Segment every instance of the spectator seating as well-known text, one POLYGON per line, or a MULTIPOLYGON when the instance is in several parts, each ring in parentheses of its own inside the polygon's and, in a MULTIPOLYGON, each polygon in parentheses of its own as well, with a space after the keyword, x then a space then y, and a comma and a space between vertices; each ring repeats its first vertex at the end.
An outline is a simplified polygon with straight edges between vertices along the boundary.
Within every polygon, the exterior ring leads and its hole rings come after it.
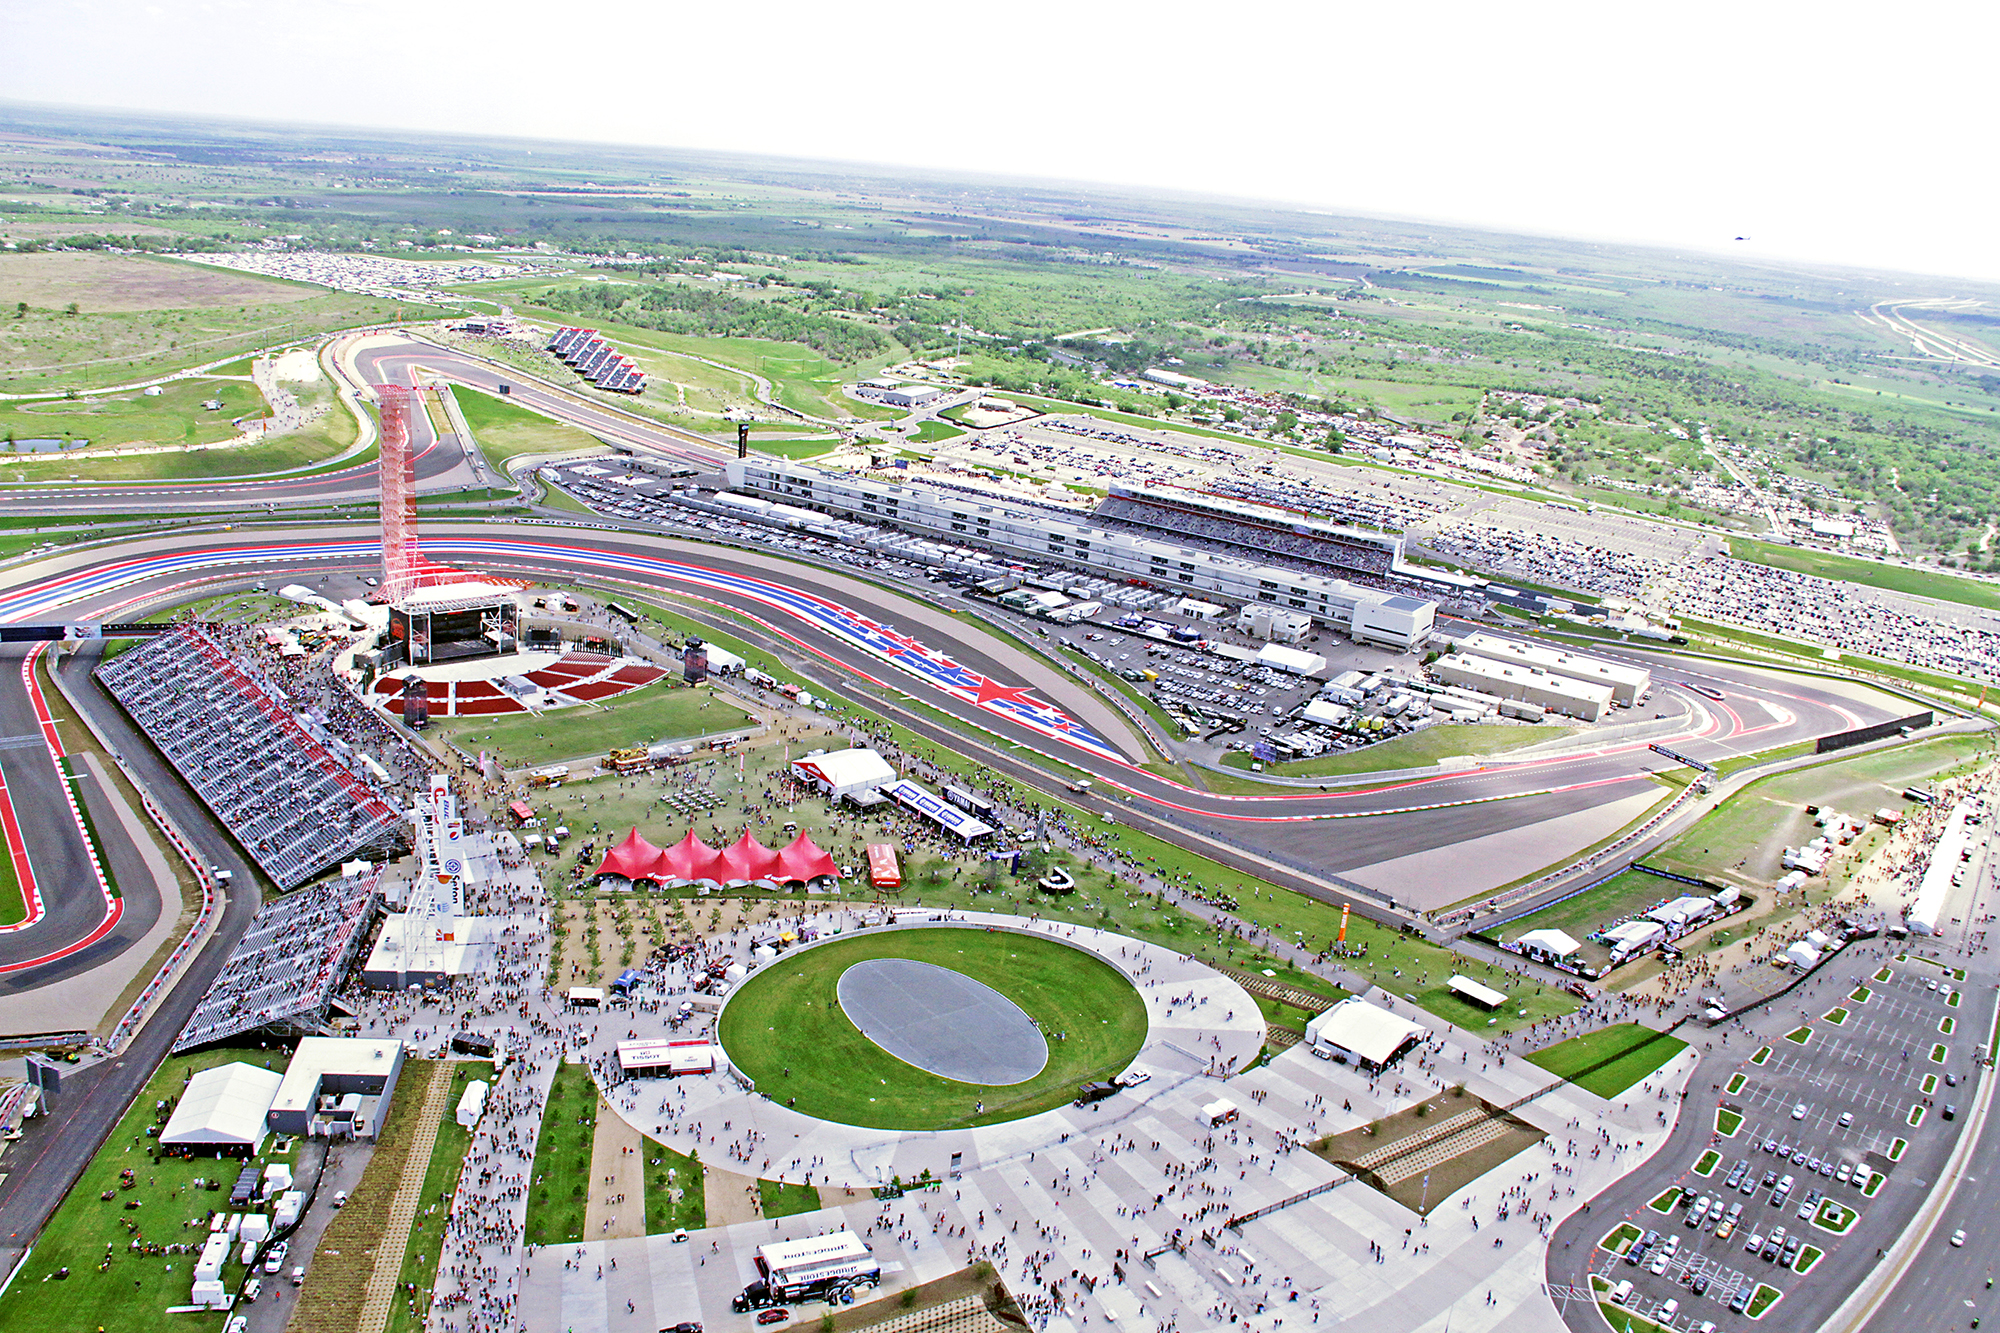
POLYGON ((348 766, 303 720, 283 691, 265 681, 260 671, 235 659, 202 627, 189 625, 116 656, 97 668, 99 680, 275 884, 290 890, 363 850, 381 852, 406 840, 404 817, 382 793, 348 766))
POLYGON ((177 1053, 263 1030, 279 1036, 320 1034, 330 1001, 359 957, 378 904, 379 869, 306 888, 262 906, 171 1048, 177 1053))

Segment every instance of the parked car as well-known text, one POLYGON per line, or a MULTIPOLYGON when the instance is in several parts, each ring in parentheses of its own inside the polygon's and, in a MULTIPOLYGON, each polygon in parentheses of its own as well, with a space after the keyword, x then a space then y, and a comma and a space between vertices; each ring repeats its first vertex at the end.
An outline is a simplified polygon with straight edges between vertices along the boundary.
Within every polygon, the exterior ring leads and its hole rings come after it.
POLYGON ((289 1252, 289 1242, 281 1241, 266 1254, 263 1265, 263 1271, 267 1274, 277 1274, 282 1271, 284 1261, 289 1252))

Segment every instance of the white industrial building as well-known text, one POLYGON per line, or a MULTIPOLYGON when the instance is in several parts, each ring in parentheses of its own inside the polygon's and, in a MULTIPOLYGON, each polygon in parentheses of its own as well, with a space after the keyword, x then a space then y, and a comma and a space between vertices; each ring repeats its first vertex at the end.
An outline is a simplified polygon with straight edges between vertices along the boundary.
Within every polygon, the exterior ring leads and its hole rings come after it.
POLYGON ((857 397, 895 407, 912 407, 921 406, 944 396, 945 390, 931 385, 888 379, 872 379, 859 383, 854 390, 857 397))
POLYGON ((238 1061, 198 1072, 187 1083, 159 1137, 160 1144, 190 1152, 213 1152, 247 1156, 258 1152, 268 1131, 267 1116, 284 1078, 279 1072, 238 1061))
POLYGON ((1305 1036, 1312 1052, 1324 1058, 1353 1063, 1372 1072, 1381 1070, 1429 1036, 1429 1029, 1374 1005, 1357 996, 1341 1001, 1308 1022, 1305 1036))
POLYGON ((1288 610, 1263 603, 1251 603, 1243 606, 1236 620, 1237 630, 1251 637, 1277 643, 1294 644, 1300 642, 1311 632, 1312 618, 1303 612, 1288 610))
POLYGON ((1438 658, 1429 669, 1440 681, 1500 698, 1537 705, 1549 711, 1591 722, 1601 721, 1612 704, 1612 686, 1588 683, 1553 674, 1533 666, 1506 663, 1463 653, 1450 653, 1438 658))
POLYGON ((782 459, 755 457, 731 460, 724 466, 728 486, 744 495, 716 498, 734 500, 729 510, 787 527, 811 527, 795 517, 807 506, 845 518, 928 534, 1026 559, 1087 570, 1173 592, 1212 595, 1237 604, 1259 603, 1301 612, 1348 635, 1352 641, 1406 650, 1422 645, 1432 632, 1437 608, 1434 601, 1362 587, 1342 579, 1275 566, 1094 525, 1087 516, 939 487, 898 483, 856 474, 835 473, 782 459))
POLYGON ((1473 632, 1457 639, 1458 652, 1502 662, 1528 665, 1552 674, 1587 683, 1610 686, 1614 703, 1627 707, 1635 706, 1639 698, 1649 693, 1652 685, 1651 672, 1644 667, 1619 663, 1592 655, 1570 652, 1547 645, 1511 639, 1482 632, 1473 632))
POLYGON ((308 1037, 300 1040, 267 1113, 268 1128, 282 1133, 337 1138, 375 1138, 387 1114, 405 1058, 403 1042, 387 1039, 308 1037))
POLYGON ((1971 837, 1967 819, 1977 812, 1973 801, 1968 798, 1959 802, 1949 816, 1933 849, 1931 858, 1920 883, 1916 899, 1906 912, 1905 922, 1910 933, 1918 935, 1936 935, 1953 889, 1963 881, 1964 855, 1971 837))

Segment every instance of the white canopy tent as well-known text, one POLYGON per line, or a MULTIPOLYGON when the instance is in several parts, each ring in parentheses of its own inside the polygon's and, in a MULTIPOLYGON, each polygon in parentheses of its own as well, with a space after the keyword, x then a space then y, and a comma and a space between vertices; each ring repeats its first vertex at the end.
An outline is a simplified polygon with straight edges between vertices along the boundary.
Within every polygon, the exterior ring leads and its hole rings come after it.
POLYGON ((280 1072, 236 1061, 197 1073, 190 1080, 159 1138, 163 1145, 195 1149, 243 1149, 254 1153, 261 1145, 267 1131, 266 1118, 285 1076, 280 1072))

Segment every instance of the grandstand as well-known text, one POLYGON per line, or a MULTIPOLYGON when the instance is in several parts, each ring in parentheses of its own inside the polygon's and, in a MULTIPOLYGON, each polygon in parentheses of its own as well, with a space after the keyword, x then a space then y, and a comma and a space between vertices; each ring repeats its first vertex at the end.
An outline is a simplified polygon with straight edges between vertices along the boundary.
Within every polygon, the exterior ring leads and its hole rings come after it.
POLYGON ((281 889, 292 889, 362 851, 383 854, 407 841, 403 817, 384 795, 350 768, 295 710, 284 692, 229 655, 202 627, 190 625, 144 643, 100 665, 95 675, 269 878, 281 889))
POLYGON ((1366 531, 1329 523, 1306 513, 1204 492, 1158 487, 1138 488, 1114 484, 1091 518, 1109 529, 1194 538, 1266 560, 1275 551, 1303 564, 1341 571, 1388 577, 1402 561, 1403 541, 1399 534, 1366 531))
POLYGON ((353 967, 380 904, 377 889, 380 869, 306 888, 261 907, 172 1047, 174 1054, 258 1032, 280 1037, 327 1034, 326 1018, 332 997, 353 967))
POLYGON ((593 329, 565 327, 556 332, 544 347, 579 375, 601 389, 632 394, 639 394, 645 386, 645 375, 630 359, 619 353, 593 329))

